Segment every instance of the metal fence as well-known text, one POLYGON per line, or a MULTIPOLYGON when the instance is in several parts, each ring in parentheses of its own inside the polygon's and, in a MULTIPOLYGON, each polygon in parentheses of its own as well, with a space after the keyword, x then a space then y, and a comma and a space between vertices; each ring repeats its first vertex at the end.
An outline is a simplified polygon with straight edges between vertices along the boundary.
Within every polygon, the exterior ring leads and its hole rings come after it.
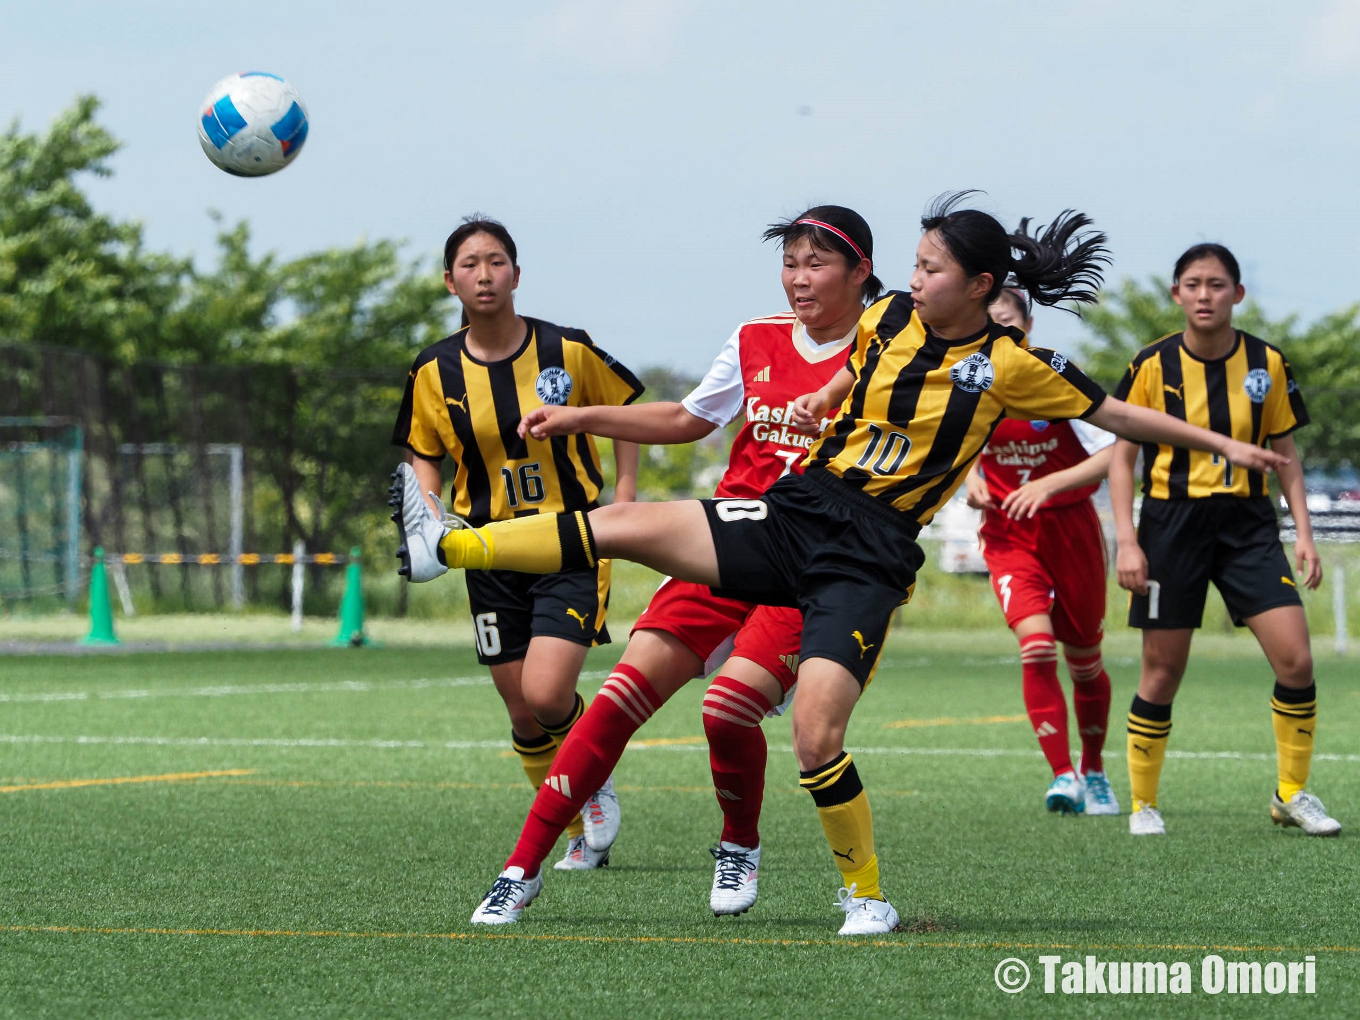
POLYGON ((16 423, 0 431, 0 599, 70 597, 84 584, 68 551, 74 534, 85 553, 98 544, 116 552, 176 553, 183 562, 140 565, 138 579, 154 602, 199 609, 256 600, 288 602, 289 579, 245 572, 230 558, 250 549, 290 549, 299 541, 310 551, 350 547, 381 508, 378 494, 393 460, 388 438, 405 373, 278 366, 121 365, 73 350, 0 344, 0 419, 16 423), (224 554, 222 566, 190 566, 190 558, 205 553, 224 554))

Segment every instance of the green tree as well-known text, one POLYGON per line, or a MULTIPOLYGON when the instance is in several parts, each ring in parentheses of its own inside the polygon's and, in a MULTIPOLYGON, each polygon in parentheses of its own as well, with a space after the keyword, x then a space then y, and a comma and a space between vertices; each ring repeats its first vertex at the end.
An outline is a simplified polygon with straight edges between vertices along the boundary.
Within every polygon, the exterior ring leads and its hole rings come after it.
POLYGON ((108 159, 120 146, 94 119, 100 103, 86 95, 57 117, 48 131, 40 136, 22 133, 16 120, 0 139, 0 337, 29 343, 76 347, 127 363, 143 355, 144 338, 155 336, 168 310, 176 303, 187 267, 186 261, 144 250, 140 224, 118 221, 95 211, 77 183, 80 173, 109 176, 108 159))
MULTIPOLYGON (((1313 426, 1299 432, 1296 440, 1310 467, 1332 469, 1357 463, 1360 450, 1360 303, 1328 315, 1308 325, 1301 324, 1296 314, 1273 320, 1250 299, 1234 313, 1234 325, 1282 349, 1305 396, 1313 426)), ((1183 311, 1171 300, 1169 284, 1156 276, 1146 283, 1125 279, 1118 288, 1106 290, 1098 307, 1083 312, 1084 323, 1095 337, 1082 346, 1083 370, 1112 391, 1139 350, 1160 337, 1184 329, 1183 311)))
POLYGON ((215 273, 195 275, 186 289, 183 316, 188 329, 217 335, 213 360, 220 363, 359 369, 406 369, 416 353, 448 334, 453 303, 437 272, 419 263, 408 265, 400 261, 398 245, 390 241, 363 242, 352 247, 330 249, 282 262, 270 254, 253 260, 249 253, 249 229, 243 223, 219 233, 219 264, 215 273))

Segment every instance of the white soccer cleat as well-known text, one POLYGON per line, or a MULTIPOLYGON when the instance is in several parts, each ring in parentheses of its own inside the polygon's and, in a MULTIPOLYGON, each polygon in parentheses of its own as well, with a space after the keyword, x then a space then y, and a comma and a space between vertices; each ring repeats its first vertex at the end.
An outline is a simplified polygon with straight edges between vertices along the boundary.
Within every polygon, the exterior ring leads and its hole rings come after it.
POLYGON ((709 851, 715 859, 715 873, 711 891, 710 904, 714 916, 739 915, 749 910, 755 904, 758 893, 758 873, 761 856, 761 847, 747 848, 734 843, 721 841, 709 851))
POLYGON ((517 922, 522 911, 540 894, 543 884, 541 873, 531 879, 524 879, 523 868, 509 867, 499 875, 471 918, 472 924, 507 924, 517 922))
POLYGON ((563 858, 554 864, 554 869, 562 871, 581 870, 594 870, 608 865, 610 856, 609 849, 599 853, 589 847, 584 836, 570 837, 567 850, 563 858))
POLYGON ((1294 794, 1288 802, 1281 801, 1277 792, 1272 794, 1270 811, 1273 823, 1286 827, 1300 827, 1306 834, 1316 836, 1334 836, 1339 834, 1342 827, 1340 823, 1329 816, 1320 800, 1311 794, 1301 790, 1294 794))
POLYGON ((1131 835, 1165 835, 1166 831, 1163 819, 1159 811, 1154 806, 1135 801, 1134 809, 1129 817, 1129 830, 1131 835))
POLYGON ((1057 776, 1046 790, 1045 799, 1046 808, 1050 812, 1079 815, 1086 810, 1086 793, 1083 781, 1074 771, 1069 771, 1057 776))
POLYGON ((388 504, 394 508, 391 518, 397 525, 401 534, 401 543, 395 555, 402 562, 397 572, 414 583, 431 580, 447 572, 448 568, 440 557, 439 542, 449 530, 431 510, 420 491, 420 485, 412 466, 403 462, 392 475, 388 504))
POLYGON ((1088 771, 1082 776, 1085 790, 1085 814, 1089 816, 1111 816, 1120 814, 1120 806, 1105 772, 1088 771))
POLYGON ((598 853, 606 853, 616 840, 620 828, 621 812, 618 798, 611 777, 584 803, 580 813, 584 827, 584 838, 588 848, 598 853))
POLYGON ((898 930, 900 920, 897 911, 885 900, 868 899, 855 896, 856 886, 853 882, 849 889, 842 887, 837 893, 837 904, 848 916, 837 934, 844 935, 868 935, 889 933, 898 930))

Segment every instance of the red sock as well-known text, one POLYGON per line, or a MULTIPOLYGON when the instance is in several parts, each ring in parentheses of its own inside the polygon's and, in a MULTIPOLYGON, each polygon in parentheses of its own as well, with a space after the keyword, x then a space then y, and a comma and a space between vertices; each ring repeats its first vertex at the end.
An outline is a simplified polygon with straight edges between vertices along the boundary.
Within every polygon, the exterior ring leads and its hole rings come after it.
POLYGON ((719 676, 710 685, 703 702, 703 721, 710 748, 710 762, 717 799, 724 816, 721 840, 749 848, 759 846, 758 822, 761 810, 767 758, 767 746, 761 725, 766 713, 773 707, 762 693, 729 677, 719 676))
POLYGON ((1111 697, 1110 680, 1103 666, 1102 656, 1098 653, 1093 656, 1081 659, 1067 658, 1068 670, 1074 684, 1074 710, 1082 746, 1081 769, 1083 773, 1090 771, 1103 771, 1102 753, 1108 726, 1111 697))
POLYGON ((536 874, 570 820, 578 814, 587 799, 604 783, 621 757, 628 740, 663 703, 644 676, 630 665, 618 664, 582 717, 577 721, 556 753, 549 774, 539 789, 516 846, 505 867, 522 867, 527 878, 536 874))
POLYGON ((1053 636, 1048 634, 1033 634, 1020 640, 1024 700, 1028 715, 1041 748, 1055 775, 1072 770, 1068 740, 1067 706, 1057 672, 1057 647, 1053 636))

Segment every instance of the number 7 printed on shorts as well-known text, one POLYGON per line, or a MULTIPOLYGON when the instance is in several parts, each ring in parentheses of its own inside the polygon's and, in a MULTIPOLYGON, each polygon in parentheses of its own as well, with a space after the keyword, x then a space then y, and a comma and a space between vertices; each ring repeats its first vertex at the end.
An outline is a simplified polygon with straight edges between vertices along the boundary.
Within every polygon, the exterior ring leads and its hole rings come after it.
POLYGON ((998 590, 1002 600, 1003 614, 1007 613, 1012 593, 1010 587, 1010 583, 1013 578, 1013 574, 1007 574, 997 578, 996 582, 998 590))

